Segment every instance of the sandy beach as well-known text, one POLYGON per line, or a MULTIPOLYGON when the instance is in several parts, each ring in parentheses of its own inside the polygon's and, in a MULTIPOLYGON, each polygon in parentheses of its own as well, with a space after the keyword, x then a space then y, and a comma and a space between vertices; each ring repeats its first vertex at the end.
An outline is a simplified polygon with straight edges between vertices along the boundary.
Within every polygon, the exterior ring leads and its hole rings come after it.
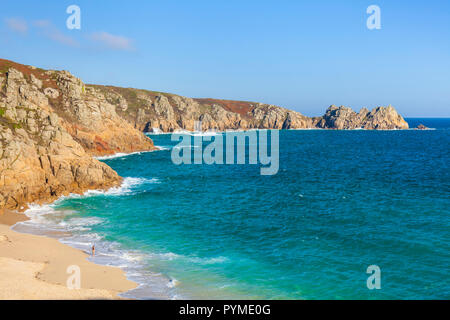
POLYGON ((39 236, 19 233, 11 230, 11 226, 17 222, 25 220, 27 216, 9 211, 4 211, 0 216, 0 299, 54 300, 79 299, 120 299, 118 294, 135 288, 137 284, 127 279, 123 271, 118 268, 98 265, 88 261, 88 255, 81 251, 70 247, 61 243, 55 239, 39 236), (66 284, 68 279, 72 274, 67 272, 68 266, 78 266, 80 271, 80 289, 69 289, 66 284))

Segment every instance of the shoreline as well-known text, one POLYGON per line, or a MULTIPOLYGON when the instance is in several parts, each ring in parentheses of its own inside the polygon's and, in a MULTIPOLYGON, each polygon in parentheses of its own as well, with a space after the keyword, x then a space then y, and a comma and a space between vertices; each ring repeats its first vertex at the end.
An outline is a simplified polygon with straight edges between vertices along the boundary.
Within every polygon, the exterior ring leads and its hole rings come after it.
POLYGON ((97 160, 102 161, 118 158, 124 157, 132 155, 139 155, 145 153, 149 153, 162 150, 161 147, 157 146, 155 146, 155 149, 151 150, 139 151, 127 153, 124 153, 120 152, 102 156, 92 156, 93 158, 97 160))
MULTIPOLYGON (((374 132, 395 131, 417 131, 436 130, 436 128, 419 129, 415 128, 400 129, 396 128, 392 129, 374 129, 358 128, 346 129, 326 128, 322 128, 315 127, 311 128, 290 128, 286 129, 264 128, 238 129, 216 130, 208 130, 200 132, 184 130, 169 132, 154 133, 152 132, 144 132, 145 135, 150 136, 166 135, 175 134, 183 134, 195 136, 196 135, 213 135, 231 133, 243 133, 251 131, 339 131, 343 132, 358 131, 374 132)), ((94 157, 100 160, 104 160, 100 158, 107 158, 108 156, 103 157, 94 157)), ((136 152, 132 153, 128 153, 123 155, 129 155, 134 154, 140 152, 136 152)), ((121 153, 117 153, 110 156, 113 156, 121 153)), ((160 146, 154 146, 158 148, 160 146)))
POLYGON ((28 220, 24 214, 5 210, 0 216, 0 272, 2 276, 0 280, 0 299, 53 300, 77 300, 98 299, 102 300, 125 299, 118 295, 136 288, 138 284, 128 279, 124 271, 117 267, 100 265, 88 260, 89 255, 81 250, 74 248, 48 236, 35 235, 19 232, 11 229, 16 223, 28 220), (66 284, 71 274, 67 272, 67 267, 77 265, 80 269, 80 289, 69 289, 66 284))
MULTIPOLYGON (((152 288, 155 286, 160 287, 162 281, 171 281, 165 278, 159 281, 154 280, 149 283, 143 283, 138 275, 137 279, 134 267, 118 263, 116 259, 112 263, 104 261, 105 256, 109 256, 111 252, 104 252, 101 244, 102 241, 81 239, 82 243, 77 240, 73 243, 62 240, 74 235, 69 231, 48 229, 45 224, 35 223, 35 218, 31 211, 37 210, 44 209, 46 213, 52 214, 51 206, 66 197, 77 197, 90 196, 91 193, 95 195, 99 193, 112 195, 130 192, 129 188, 142 181, 126 181, 140 178, 123 178, 122 183, 117 187, 113 187, 105 190, 97 189, 88 190, 82 194, 72 193, 62 196, 47 203, 37 203, 34 208, 30 203, 23 212, 5 209, 0 211, 0 237, 9 233, 42 238, 52 241, 60 246, 61 256, 75 253, 78 259, 82 254, 83 266, 90 265, 86 270, 91 274, 95 271, 100 277, 101 281, 88 289, 108 290, 97 296, 84 292, 85 286, 81 285, 81 290, 72 290, 71 292, 78 291, 76 295, 72 294, 67 297, 67 292, 59 296, 41 296, 29 298, 21 297, 8 298, 0 295, 0 300, 5 299, 67 300, 86 299, 108 300, 112 299, 129 300, 153 299, 164 300, 172 298, 152 288), (93 260, 90 256, 90 247, 93 242, 96 246, 96 254, 93 260), (30 211, 31 216, 25 212, 30 211), (30 229, 28 222, 32 224, 30 229), (115 284, 110 287, 110 283, 115 284)), ((70 275, 60 269, 59 281, 64 275, 64 282, 58 281, 55 283, 64 286, 65 292, 67 290, 65 282, 70 275)), ((0 240, 0 273, 2 273, 1 266, 6 262, 1 260, 4 255, 0 240)), ((5 284, 0 281, 0 291, 5 287, 9 286, 14 287, 14 283, 10 284, 5 284)), ((36 253, 46 247, 47 242, 34 249, 36 253)), ((19 255, 18 259, 27 261, 26 252, 24 257, 19 255)), ((119 262, 124 257, 118 256, 119 262)), ((159 148, 149 152, 162 150, 159 148)), ((35 271, 36 275, 43 272, 35 271)), ((104 242, 108 247, 110 243, 104 242)), ((43 213, 38 211, 38 216, 43 213)), ((168 285, 164 282, 163 287, 168 285)), ((20 277, 16 280, 20 282, 20 277)), ((123 253, 119 251, 114 253, 123 253)))

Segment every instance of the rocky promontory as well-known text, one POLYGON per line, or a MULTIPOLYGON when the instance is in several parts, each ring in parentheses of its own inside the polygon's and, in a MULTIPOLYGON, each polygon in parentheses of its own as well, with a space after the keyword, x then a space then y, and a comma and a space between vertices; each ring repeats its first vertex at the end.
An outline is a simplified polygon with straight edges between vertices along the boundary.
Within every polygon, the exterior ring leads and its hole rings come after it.
POLYGON ((392 106, 375 108, 371 111, 363 107, 358 114, 350 108, 343 106, 339 107, 332 105, 327 110, 324 116, 320 118, 316 118, 316 126, 320 128, 337 129, 356 129, 379 130, 408 129, 409 127, 408 123, 397 112, 392 106))
POLYGON ((108 86, 91 85, 88 87, 102 92, 108 102, 116 106, 117 113, 138 129, 145 132, 155 131, 172 132, 178 130, 194 130, 194 122, 200 120, 204 130, 211 129, 222 131, 228 129, 312 129, 316 128, 329 129, 356 129, 360 128, 370 130, 407 129, 408 125, 392 106, 374 108, 371 112, 363 107, 358 114, 349 108, 343 106, 339 107, 333 106, 329 107, 324 116, 311 118, 297 112, 273 105, 252 102, 210 99, 194 99, 173 94, 137 89, 108 86))
POLYGON ((91 88, 102 92, 109 103, 116 105, 117 113, 139 130, 146 132, 156 129, 166 132, 172 132, 178 130, 184 130, 193 131, 195 121, 202 121, 203 129, 216 129, 222 131, 228 129, 279 129, 302 128, 313 128, 313 123, 312 119, 294 111, 272 105, 240 101, 209 99, 194 99, 173 94, 137 89, 108 86, 90 85, 91 88))
POLYGON ((268 104, 252 102, 211 99, 195 99, 172 94, 145 90, 96 85, 87 85, 67 71, 45 70, 0 59, 0 209, 24 209, 28 203, 49 201, 70 193, 80 193, 89 189, 105 189, 120 184, 121 178, 109 166, 96 160, 93 156, 151 150, 155 149, 152 141, 142 133, 154 130, 172 132, 179 130, 194 130, 195 121, 202 121, 203 129, 315 129, 405 129, 409 126, 393 107, 379 107, 370 111, 364 108, 358 113, 347 107, 330 106, 324 116, 311 118, 294 111, 268 104))

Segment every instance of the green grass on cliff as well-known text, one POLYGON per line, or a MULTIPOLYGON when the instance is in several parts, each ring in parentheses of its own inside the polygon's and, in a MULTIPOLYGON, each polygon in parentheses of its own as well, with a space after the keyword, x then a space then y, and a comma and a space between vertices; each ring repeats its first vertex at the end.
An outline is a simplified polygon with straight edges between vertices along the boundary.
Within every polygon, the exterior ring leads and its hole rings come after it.
MULTIPOLYGON (((102 92, 107 98, 109 94, 108 102, 115 105, 119 104, 118 98, 114 99, 111 97, 111 93, 120 94, 127 102, 128 108, 125 112, 118 110, 119 113, 127 117, 135 117, 139 109, 141 109, 148 103, 144 100, 139 98, 139 94, 143 94, 150 98, 154 102, 157 96, 164 96, 168 98, 169 102, 177 112, 177 105, 174 101, 174 97, 180 96, 175 94, 164 92, 155 91, 140 89, 98 85, 89 84, 88 86, 96 89, 102 92)), ((239 114, 244 117, 253 109, 256 104, 255 102, 241 101, 227 100, 204 98, 193 98, 199 105, 201 111, 207 113, 211 111, 212 105, 216 104, 221 106, 226 110, 239 114)), ((152 112, 152 109, 148 110, 145 112, 152 112)))
POLYGON ((22 128, 24 126, 20 123, 13 122, 10 120, 5 118, 4 116, 6 112, 6 108, 2 107, 0 107, 0 125, 10 128, 12 130, 14 130, 22 128))
POLYGON ((9 69, 12 65, 8 63, 4 63, 6 64, 1 64, 0 67, 0 74, 5 74, 7 73, 9 69))

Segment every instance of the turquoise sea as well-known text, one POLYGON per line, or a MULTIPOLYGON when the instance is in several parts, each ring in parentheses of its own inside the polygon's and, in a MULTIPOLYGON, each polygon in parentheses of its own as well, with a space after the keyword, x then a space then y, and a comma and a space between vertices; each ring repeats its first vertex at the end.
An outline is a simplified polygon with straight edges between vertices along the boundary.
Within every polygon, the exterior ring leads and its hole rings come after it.
POLYGON ((66 232, 57 234, 61 241, 86 251, 95 243, 98 255, 93 262, 123 267, 129 278, 140 283, 139 288, 123 295, 136 298, 263 299, 450 299, 450 119, 406 119, 412 128, 421 123, 435 130, 377 131, 290 130, 280 132, 280 167, 277 175, 261 176, 259 165, 174 165, 171 160, 171 151, 175 144, 167 134, 149 136, 163 150, 102 159, 125 178, 123 186, 105 192, 93 191, 81 196, 66 197, 49 206, 33 206, 27 213, 33 220, 16 225, 16 229, 35 233, 66 232), (366 272, 369 265, 378 265, 381 271, 381 290, 369 290, 365 282, 369 276, 366 272))

